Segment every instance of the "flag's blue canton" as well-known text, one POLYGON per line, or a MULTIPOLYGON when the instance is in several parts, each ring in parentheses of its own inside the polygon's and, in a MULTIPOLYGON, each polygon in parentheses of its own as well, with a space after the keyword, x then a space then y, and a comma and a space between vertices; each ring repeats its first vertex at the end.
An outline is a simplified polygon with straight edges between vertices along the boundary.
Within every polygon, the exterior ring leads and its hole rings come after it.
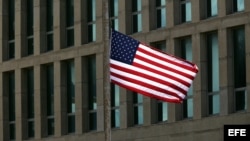
POLYGON ((115 31, 112 31, 111 49, 111 56, 110 54, 111 59, 112 59, 123 62, 123 63, 132 64, 134 56, 140 42, 130 37, 115 31))

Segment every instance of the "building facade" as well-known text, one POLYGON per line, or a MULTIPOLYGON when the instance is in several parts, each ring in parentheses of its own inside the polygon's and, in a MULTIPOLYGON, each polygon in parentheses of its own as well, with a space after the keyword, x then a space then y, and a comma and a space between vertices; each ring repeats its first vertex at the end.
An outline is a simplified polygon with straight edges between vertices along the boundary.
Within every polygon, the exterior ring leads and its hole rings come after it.
MULTIPOLYGON (((149 98, 115 85, 111 84, 111 141, 222 141, 224 125, 231 124, 250 124, 250 4, 250 0, 109 0, 109 6, 111 27, 136 39, 166 52, 183 58, 197 64, 199 71, 184 101, 180 104, 168 103, 149 98)), ((41 141, 89 141, 104 140, 104 68, 103 58, 104 54, 103 27, 103 10, 102 1, 96 0, 0 0, 0 141, 22 140, 41 141)))

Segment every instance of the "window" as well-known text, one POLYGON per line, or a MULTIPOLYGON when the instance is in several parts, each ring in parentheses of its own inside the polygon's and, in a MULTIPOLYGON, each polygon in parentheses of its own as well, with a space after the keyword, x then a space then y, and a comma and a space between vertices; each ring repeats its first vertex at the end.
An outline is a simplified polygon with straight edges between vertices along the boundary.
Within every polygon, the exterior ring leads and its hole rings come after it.
POLYGON ((76 111, 75 102, 75 71, 74 60, 70 60, 66 61, 66 84, 67 100, 67 108, 68 124, 68 133, 72 133, 75 132, 75 109, 76 111))
POLYGON ((226 2, 227 6, 226 4, 227 8, 227 14, 230 14, 243 11, 245 10, 245 0, 227 0, 226 2))
POLYGON ((74 0, 66 0, 66 41, 67 47, 73 46, 74 44, 74 0))
POLYGON ((188 22, 190 22, 192 19, 192 15, 191 4, 190 0, 181 0, 180 2, 181 10, 180 8, 181 12, 181 23, 188 22))
POLYGON ((97 108, 96 85, 96 62, 95 55, 92 55, 87 57, 87 69, 88 77, 88 103, 89 121, 89 130, 96 130, 97 128, 97 108))
POLYGON ((155 42, 151 43, 151 46, 160 50, 164 52, 166 52, 166 41, 157 41, 159 42, 155 42))
POLYGON ((218 0, 206 0, 207 9, 206 7, 207 11, 207 17, 210 17, 217 16, 218 12, 218 0))
POLYGON ((8 3, 9 1, 8 6, 8 14, 9 12, 8 24, 9 28, 8 26, 9 34, 8 44, 7 55, 8 53, 7 59, 11 59, 14 58, 15 54, 15 1, 13 0, 9 0, 8 3))
POLYGON ((28 126, 28 136, 29 138, 33 138, 35 133, 34 120, 34 73, 33 68, 26 68, 25 70, 24 68, 26 84, 27 104, 27 110, 28 126))
POLYGON ((207 76, 208 82, 207 80, 208 94, 208 114, 211 115, 218 114, 220 110, 219 93, 220 88, 219 81, 219 58, 218 41, 218 37, 216 32, 211 32, 213 33, 208 33, 206 36, 207 42, 206 40, 207 52, 207 70, 208 74, 207 76))
POLYGON ((141 0, 132 0, 132 33, 134 33, 142 31, 142 12, 141 14, 142 10, 142 5, 141 0))
POLYGON ((15 75, 14 71, 11 71, 3 73, 3 81, 4 81, 6 85, 2 88, 4 88, 4 95, 8 96, 8 103, 9 119, 9 136, 10 140, 15 140, 15 122, 16 118, 15 113, 15 75))
POLYGON ((33 25, 34 27, 33 22, 34 18, 33 15, 34 11, 33 10, 33 0, 27 0, 27 20, 26 18, 27 22, 27 55, 32 55, 34 51, 34 44, 33 33, 34 35, 33 30, 33 25))
POLYGON ((233 0, 233 11, 236 12, 244 11, 245 7, 244 2, 244 0, 233 0))
MULTIPOLYGON (((183 118, 192 118, 193 116, 193 86, 191 85, 188 91, 186 98, 183 102, 183 118)), ((191 61, 192 61, 192 42, 190 37, 185 38, 181 39, 180 43, 181 47, 181 57, 186 60, 191 61)))
POLYGON ((46 80, 45 79, 46 85, 45 83, 46 87, 46 92, 47 96, 46 94, 47 102, 47 135, 54 135, 54 74, 53 70, 54 72, 53 65, 51 64, 45 66, 45 70, 46 76, 45 74, 46 80))
POLYGON ((118 31, 119 26, 118 19, 118 8, 119 2, 118 4, 119 0, 110 0, 110 15, 111 25, 112 29, 114 29, 118 31))
POLYGON ((142 95, 135 92, 133 94, 133 99, 134 115, 134 125, 142 125, 143 123, 143 97, 142 95))
POLYGON ((46 3, 47 6, 45 7, 47 8, 46 10, 46 14, 47 28, 46 26, 47 32, 46 38, 47 44, 46 42, 47 46, 46 51, 50 51, 53 50, 53 0, 47 0, 46 3))
POLYGON ((112 84, 111 85, 111 126, 112 128, 116 128, 120 127, 120 108, 119 110, 120 102, 120 90, 118 85, 112 84))
POLYGON ((164 0, 156 0, 155 2, 156 12, 156 16, 157 28, 165 27, 166 25, 166 1, 164 0))
POLYGON ((235 102, 235 110, 238 111, 245 110, 247 105, 247 100, 246 102, 247 97, 246 84, 246 63, 245 44, 245 31, 244 27, 240 27, 232 30, 233 46, 233 59, 234 69, 233 67, 234 73, 234 90, 235 98, 234 96, 235 102))
POLYGON ((96 0, 88 0, 87 3, 87 21, 88 37, 88 42, 92 42, 96 41, 96 0))

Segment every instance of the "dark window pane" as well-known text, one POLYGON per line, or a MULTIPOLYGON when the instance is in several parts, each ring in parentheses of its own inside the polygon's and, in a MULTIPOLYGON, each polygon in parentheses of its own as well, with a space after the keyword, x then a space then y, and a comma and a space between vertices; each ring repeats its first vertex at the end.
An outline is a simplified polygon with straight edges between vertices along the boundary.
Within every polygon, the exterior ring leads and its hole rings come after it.
POLYGON ((28 55, 34 54, 33 53, 34 49, 34 45, 33 38, 29 38, 28 41, 28 50, 27 51, 28 55))
POLYGON ((246 108, 246 95, 244 90, 239 91, 235 92, 235 97, 236 111, 245 110, 246 108))
POLYGON ((28 137, 30 138, 34 137, 35 132, 33 131, 35 131, 34 128, 34 121, 29 121, 28 124, 28 137))
POLYGON ((96 61, 95 56, 89 56, 88 61, 88 85, 89 91, 88 100, 89 106, 89 110, 95 110, 97 108, 96 97, 96 61))
POLYGON ((67 29, 67 47, 73 46, 74 44, 74 29, 67 29))
POLYGON ((34 74, 33 69, 27 69, 27 89, 28 105, 28 118, 34 118, 34 74))
POLYGON ((9 94, 9 121, 15 121, 15 78, 14 74, 15 76, 14 72, 9 72, 8 75, 8 83, 9 81, 8 86, 9 90, 8 88, 9 94))
POLYGON ((9 10, 8 9, 9 13, 9 24, 8 22, 9 28, 9 40, 13 40, 15 35, 15 1, 13 0, 9 0, 9 6, 8 4, 9 8, 8 6, 9 10))
POLYGON ((47 14, 46 12, 47 16, 47 31, 52 31, 53 29, 53 0, 48 0, 46 1, 47 7, 47 14))
POLYGON ((247 86, 246 85, 246 66, 245 43, 245 37, 244 28, 240 28, 235 30, 234 31, 233 39, 234 41, 234 80, 235 88, 239 88, 247 86))
POLYGON ((120 113, 119 109, 115 109, 111 111, 111 127, 116 128, 114 127, 119 127, 120 125, 120 113))
POLYGON ((96 130, 97 128, 97 115, 95 111, 94 113, 90 113, 89 116, 89 130, 96 130))
POLYGON ((12 42, 10 43, 9 44, 8 53, 8 57, 9 59, 14 58, 15 54, 15 44, 16 43, 12 42))
POLYGON ((54 115, 54 80, 53 69, 53 65, 50 65, 46 66, 46 82, 47 90, 46 88, 47 92, 47 115, 49 116, 54 115))
POLYGON ((10 130, 9 131, 10 133, 10 140, 14 140, 15 138, 15 124, 10 124, 10 128, 9 126, 10 130))
POLYGON ((66 73, 67 77, 67 112, 70 113, 75 113, 75 70, 74 63, 73 61, 69 61, 68 63, 67 61, 67 75, 66 73))
POLYGON ((53 34, 47 34, 47 51, 49 51, 53 50, 53 34))
POLYGON ((27 36, 29 36, 33 35, 33 12, 34 14, 33 7, 33 0, 27 0, 27 36))
POLYGON ((54 124, 54 118, 50 118, 52 119, 48 119, 48 135, 54 135, 54 134, 55 124, 54 126, 55 122, 54 124))
POLYGON ((157 106, 158 111, 156 112, 158 112, 158 116, 156 117, 158 117, 158 121, 162 121, 163 120, 162 116, 163 118, 163 107, 161 106, 163 106, 162 102, 158 103, 157 106))
POLYGON ((69 117, 68 115, 68 133, 72 133, 75 132, 75 116, 74 115, 70 115, 69 117))
POLYGON ((66 19, 67 23, 66 21, 67 27, 70 27, 74 25, 74 0, 66 0, 66 17, 67 15, 66 19))

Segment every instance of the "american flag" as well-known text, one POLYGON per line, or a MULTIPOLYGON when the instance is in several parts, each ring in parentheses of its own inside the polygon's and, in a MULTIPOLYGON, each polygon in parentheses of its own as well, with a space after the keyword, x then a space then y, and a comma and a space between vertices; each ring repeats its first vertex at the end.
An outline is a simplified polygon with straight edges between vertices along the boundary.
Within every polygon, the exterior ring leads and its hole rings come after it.
POLYGON ((110 75, 111 82, 130 90, 149 97, 168 102, 181 103, 183 99, 185 99, 187 92, 191 85, 198 71, 198 67, 194 64, 185 60, 176 57, 162 52, 148 46, 139 42, 139 41, 112 29, 111 40, 110 63, 110 75))

